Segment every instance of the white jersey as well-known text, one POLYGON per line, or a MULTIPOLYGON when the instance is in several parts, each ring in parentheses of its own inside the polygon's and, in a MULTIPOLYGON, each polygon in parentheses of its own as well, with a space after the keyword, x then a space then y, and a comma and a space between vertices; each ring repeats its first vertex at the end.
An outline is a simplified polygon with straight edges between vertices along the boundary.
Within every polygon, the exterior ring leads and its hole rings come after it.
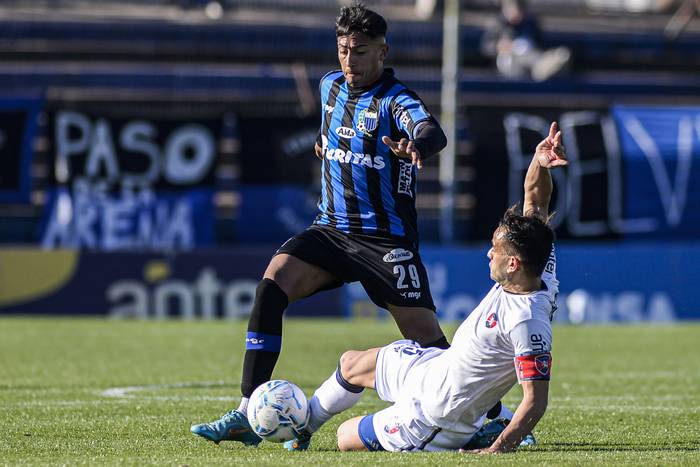
POLYGON ((411 371, 396 401, 399 406, 410 409, 413 419, 447 431, 442 446, 424 446, 428 450, 461 447, 449 445, 462 441, 462 446, 479 429, 483 415, 500 400, 518 380, 549 379, 552 340, 551 319, 556 307, 555 301, 558 290, 555 268, 556 261, 553 249, 542 277, 544 287, 537 292, 520 295, 507 292, 497 283, 457 330, 450 348, 436 355, 432 352, 425 356, 430 360, 417 371, 411 371))

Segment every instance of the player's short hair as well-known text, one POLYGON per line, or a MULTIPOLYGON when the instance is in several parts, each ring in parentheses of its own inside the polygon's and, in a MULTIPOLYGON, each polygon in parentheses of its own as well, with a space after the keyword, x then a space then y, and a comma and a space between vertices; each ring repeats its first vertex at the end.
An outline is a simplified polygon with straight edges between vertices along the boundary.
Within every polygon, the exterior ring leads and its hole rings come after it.
POLYGON ((547 221, 535 215, 521 215, 516 205, 508 209, 499 223, 499 229, 503 232, 505 249, 507 254, 519 257, 527 274, 539 276, 542 274, 550 255, 555 236, 547 221))
POLYGON ((338 37, 350 35, 354 33, 361 33, 373 39, 380 37, 386 37, 387 28, 387 24, 385 20, 382 16, 375 12, 366 8, 362 3, 356 3, 351 6, 346 6, 341 8, 340 13, 336 20, 336 36, 338 37))

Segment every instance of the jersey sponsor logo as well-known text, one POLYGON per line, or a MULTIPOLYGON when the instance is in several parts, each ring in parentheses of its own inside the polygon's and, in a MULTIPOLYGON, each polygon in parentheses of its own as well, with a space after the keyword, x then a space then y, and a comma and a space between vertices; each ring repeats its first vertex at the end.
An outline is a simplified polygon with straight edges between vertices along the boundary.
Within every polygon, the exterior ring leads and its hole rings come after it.
POLYGON ((411 119, 410 114, 406 108, 401 105, 397 105, 395 109, 395 115, 399 115, 399 125, 405 129, 408 129, 411 119))
POLYGON ((347 139, 351 139, 355 137, 356 133, 354 129, 346 127, 337 127, 335 131, 337 135, 343 138, 347 139))
MULTIPOLYGON (((362 165, 379 170, 383 169, 385 166, 384 158, 380 156, 373 157, 369 154, 357 153, 350 151, 344 151, 340 149, 329 148, 324 145, 322 152, 325 158, 331 161, 335 160, 341 163, 351 163, 357 165, 362 165)), ((322 141, 326 142, 323 136, 322 141)))
POLYGON ((335 108, 334 106, 331 106, 327 104, 325 104, 324 107, 325 112, 330 114, 334 112, 335 108))
POLYGON ((407 195, 413 197, 411 190, 413 167, 411 163, 400 160, 399 168, 398 185, 397 189, 398 193, 407 195))
POLYGON ((411 251, 400 248, 392 250, 383 257, 383 261, 391 263, 398 262, 406 261, 412 259, 414 255, 411 251))
POLYGON ((367 109, 363 109, 358 116, 358 120, 357 127, 360 132, 366 135, 370 136, 372 131, 376 130, 378 123, 378 112, 367 109))
POLYGON ((552 361, 551 353, 547 352, 545 353, 515 356, 515 361, 516 373, 519 381, 530 380, 550 380, 552 361))
POLYGON ((546 272, 550 274, 555 274, 556 266, 556 255, 554 250, 554 246, 553 246, 549 257, 544 269, 544 272, 546 272))
POLYGON ((492 311, 492 313, 488 315, 486 320, 485 323, 486 328, 490 329, 495 327, 496 326, 498 322, 498 318, 496 313, 492 311))

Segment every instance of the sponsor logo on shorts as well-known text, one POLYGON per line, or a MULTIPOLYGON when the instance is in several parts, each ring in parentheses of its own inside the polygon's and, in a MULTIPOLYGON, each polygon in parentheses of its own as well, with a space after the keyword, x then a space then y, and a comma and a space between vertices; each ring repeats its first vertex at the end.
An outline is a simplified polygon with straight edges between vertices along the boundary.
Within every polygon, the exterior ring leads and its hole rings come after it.
POLYGON ((413 258, 413 254, 411 251, 400 248, 392 250, 383 257, 383 261, 392 263, 395 262, 400 262, 409 260, 413 258))
POLYGON ((421 296, 421 292, 402 292, 401 295, 403 298, 408 299, 419 299, 421 296))
POLYGON ((490 329, 495 327, 496 326, 498 321, 497 314, 493 311, 489 316, 488 314, 485 324, 486 327, 490 329))
POLYGON ((346 127, 337 127, 335 131, 337 135, 343 138, 350 139, 355 137, 356 133, 354 129, 346 127))
POLYGON ((550 354, 543 354, 535 358, 535 368, 540 374, 545 376, 549 374, 550 368, 550 354))
POLYGON ((392 435, 400 431, 400 426, 396 423, 389 425, 385 425, 384 430, 386 433, 392 435))

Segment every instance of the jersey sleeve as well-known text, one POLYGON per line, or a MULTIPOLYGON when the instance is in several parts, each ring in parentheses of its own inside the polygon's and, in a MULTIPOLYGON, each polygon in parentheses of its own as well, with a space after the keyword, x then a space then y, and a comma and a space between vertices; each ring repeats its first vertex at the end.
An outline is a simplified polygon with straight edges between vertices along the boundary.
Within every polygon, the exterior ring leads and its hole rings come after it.
POLYGON ((539 380, 550 381, 552 362, 551 350, 552 342, 552 332, 549 323, 536 319, 528 319, 515 326, 510 332, 510 336, 515 352, 514 363, 518 381, 539 380))
POLYGON ((416 135, 416 130, 419 123, 431 119, 432 117, 421 100, 413 92, 403 92, 391 101, 390 109, 394 123, 399 130, 405 133, 411 139, 415 139, 416 135))
POLYGON ((559 282, 556 275, 556 255, 555 246, 553 245, 549 258, 546 264, 541 277, 547 286, 553 299, 556 299, 556 295, 558 294, 558 288, 559 282))

